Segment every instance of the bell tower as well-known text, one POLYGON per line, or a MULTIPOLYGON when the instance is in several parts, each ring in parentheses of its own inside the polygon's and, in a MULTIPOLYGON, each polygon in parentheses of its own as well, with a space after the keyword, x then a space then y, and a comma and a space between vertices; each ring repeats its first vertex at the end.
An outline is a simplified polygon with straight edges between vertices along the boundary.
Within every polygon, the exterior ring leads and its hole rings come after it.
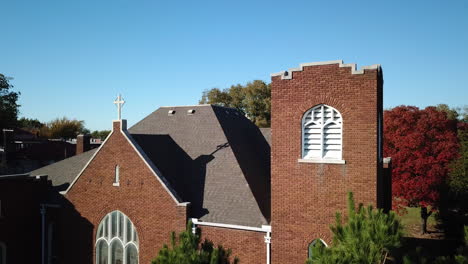
POLYGON ((340 60, 301 64, 300 67, 277 73, 272 75, 272 139, 271 162, 272 210, 272 264, 293 263, 304 263, 309 253, 309 245, 318 241, 330 244, 331 240, 330 224, 334 223, 336 211, 346 212, 346 196, 349 191, 353 192, 357 202, 383 207, 380 191, 379 183, 383 174, 382 141, 382 120, 383 108, 382 99, 383 79, 380 65, 365 66, 358 70, 355 64, 345 64, 340 60))

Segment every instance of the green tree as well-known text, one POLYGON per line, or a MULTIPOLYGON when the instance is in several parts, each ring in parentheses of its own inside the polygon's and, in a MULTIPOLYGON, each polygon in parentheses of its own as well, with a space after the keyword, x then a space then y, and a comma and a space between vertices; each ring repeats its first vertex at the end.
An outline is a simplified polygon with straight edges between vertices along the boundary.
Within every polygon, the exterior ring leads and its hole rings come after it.
POLYGON ((459 116, 459 112, 458 114, 459 109, 455 108, 451 108, 446 104, 439 104, 435 106, 438 111, 444 112, 447 114, 447 118, 450 120, 458 120, 459 116))
POLYGON ((44 126, 42 128, 40 132, 41 136, 48 138, 56 138, 69 139, 76 138, 78 134, 86 133, 84 125, 84 121, 75 119, 71 120, 65 117, 59 118, 53 120, 49 122, 44 126))
POLYGON ((271 111, 271 86, 260 80, 256 80, 248 83, 245 86, 240 84, 234 85, 227 89, 222 90, 215 88, 204 91, 201 99, 198 103, 202 104, 214 104, 237 109, 247 116, 250 120, 260 127, 270 127, 271 111))
POLYGON ((20 105, 17 103, 20 93, 12 91, 13 86, 9 82, 12 78, 7 77, 0 73, 0 135, 3 128, 14 128, 16 125, 16 123, 20 105))
POLYGON ((38 131, 45 125, 38 120, 39 119, 34 119, 22 117, 17 122, 17 127, 30 131, 38 131))
POLYGON ((450 164, 449 181, 449 186, 452 193, 460 198, 459 201, 466 201, 468 198, 468 174, 467 176, 468 168, 468 106, 464 106, 463 108, 458 108, 456 109, 458 121, 457 132, 458 130, 458 138, 460 146, 459 153, 459 157, 450 164))
POLYGON ((459 125, 458 133, 458 137, 460 145, 459 157, 450 164, 449 179, 449 186, 452 194, 460 198, 460 201, 466 201, 468 198, 468 174, 467 176, 468 168, 468 127, 467 123, 463 123, 465 124, 459 125))
POLYGON ((105 140, 111 131, 109 130, 102 130, 100 131, 96 130, 91 133, 92 138, 97 138, 103 140, 105 140))
POLYGON ((369 264, 382 263, 390 252, 400 246, 402 234, 402 227, 394 212, 385 213, 380 209, 374 209, 371 205, 366 208, 361 204, 356 208, 352 193, 348 193, 348 214, 347 223, 343 224, 341 214, 337 211, 336 218, 336 223, 330 227, 333 234, 333 242, 331 247, 316 247, 312 253, 312 257, 307 260, 307 264, 317 263, 322 264, 350 263, 369 264))
POLYGON ((196 235, 191 232, 193 225, 191 221, 187 224, 187 229, 179 234, 178 239, 176 239, 175 231, 171 233, 171 241, 170 248, 166 243, 159 252, 158 256, 150 263, 155 264, 231 264, 237 264, 239 261, 237 257, 234 258, 233 262, 230 261, 231 255, 231 251, 225 249, 221 246, 215 247, 211 241, 205 239, 205 240, 200 246, 201 236, 198 228, 196 235))

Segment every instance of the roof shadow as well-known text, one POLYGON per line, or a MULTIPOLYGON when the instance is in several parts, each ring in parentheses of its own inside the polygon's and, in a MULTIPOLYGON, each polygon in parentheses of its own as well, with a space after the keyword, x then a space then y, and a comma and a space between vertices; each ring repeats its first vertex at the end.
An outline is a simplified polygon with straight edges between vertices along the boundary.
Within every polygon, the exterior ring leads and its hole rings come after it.
POLYGON ((222 108, 214 107, 215 113, 242 171, 262 214, 269 223, 271 216, 271 206, 270 202, 271 196, 270 171, 270 146, 261 132, 259 128, 248 119, 243 116, 234 114, 222 108))
POLYGON ((208 209, 204 208, 203 201, 205 190, 206 172, 207 164, 215 158, 214 155, 217 151, 230 146, 227 143, 220 145, 212 152, 206 155, 199 155, 196 159, 192 159, 169 135, 156 135, 132 134, 132 136, 155 165, 161 172, 183 201, 188 201, 191 203, 190 208, 190 217, 200 218, 209 213, 208 209))

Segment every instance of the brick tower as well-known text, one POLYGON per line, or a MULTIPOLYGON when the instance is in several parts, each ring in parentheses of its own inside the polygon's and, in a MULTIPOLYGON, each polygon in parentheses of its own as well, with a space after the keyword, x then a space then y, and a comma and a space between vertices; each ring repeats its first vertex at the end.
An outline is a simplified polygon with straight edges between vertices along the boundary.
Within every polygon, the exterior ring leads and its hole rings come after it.
POLYGON ((347 192, 353 191, 356 202, 381 207, 385 206, 382 161, 382 95, 383 85, 382 72, 379 65, 366 66, 357 71, 355 64, 344 64, 340 61, 301 64, 298 68, 272 75, 272 134, 271 167, 272 205, 272 264, 304 263, 309 253, 309 244, 319 242, 326 244, 331 242, 330 224, 334 223, 335 212, 340 211, 345 212, 347 192))

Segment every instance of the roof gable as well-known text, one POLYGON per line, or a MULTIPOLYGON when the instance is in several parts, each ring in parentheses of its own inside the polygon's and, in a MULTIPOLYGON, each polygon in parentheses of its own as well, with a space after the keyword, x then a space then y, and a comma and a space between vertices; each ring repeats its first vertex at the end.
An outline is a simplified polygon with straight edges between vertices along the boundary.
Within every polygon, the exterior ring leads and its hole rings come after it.
MULTIPOLYGON (((183 203, 175 191, 157 168, 138 144, 126 130, 126 120, 118 120, 113 122, 113 129, 101 146, 93 152, 89 151, 85 153, 90 156, 84 156, 77 165, 69 174, 76 172, 78 168, 81 169, 68 186, 68 188, 61 193, 66 194, 72 189, 75 184, 100 152, 110 144, 109 142, 115 140, 114 137, 121 136, 125 138, 124 142, 127 142, 141 159, 150 171, 153 174, 177 205, 185 206, 188 203, 183 203), (85 158, 91 156, 89 159, 85 158), (86 164, 82 164, 86 161, 86 164), (79 165, 85 165, 79 167, 79 165)), ((53 164, 40 169, 44 172, 50 171, 56 173, 64 173, 72 167, 73 163, 69 158, 63 161, 63 166, 52 166, 53 164)), ((33 175, 39 173, 35 171, 30 173, 33 175)), ((66 179, 71 178, 71 175, 66 179)))

